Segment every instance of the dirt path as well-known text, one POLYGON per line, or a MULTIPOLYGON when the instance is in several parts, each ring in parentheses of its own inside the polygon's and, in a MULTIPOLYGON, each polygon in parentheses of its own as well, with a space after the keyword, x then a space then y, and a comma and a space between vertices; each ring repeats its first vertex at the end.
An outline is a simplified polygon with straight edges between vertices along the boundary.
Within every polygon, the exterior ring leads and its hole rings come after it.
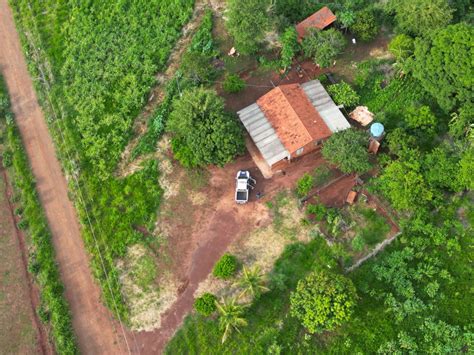
POLYGON ((85 354, 111 354, 128 353, 120 329, 113 321, 109 312, 100 301, 100 289, 93 281, 89 268, 89 260, 85 250, 76 213, 68 197, 67 185, 56 156, 54 147, 42 112, 39 106, 28 71, 14 23, 12 13, 6 0, 0 0, 0 67, 5 79, 11 98, 12 106, 23 141, 37 184, 37 190, 51 230, 58 264, 65 287, 65 295, 70 305, 73 318, 73 325, 81 351, 85 354))

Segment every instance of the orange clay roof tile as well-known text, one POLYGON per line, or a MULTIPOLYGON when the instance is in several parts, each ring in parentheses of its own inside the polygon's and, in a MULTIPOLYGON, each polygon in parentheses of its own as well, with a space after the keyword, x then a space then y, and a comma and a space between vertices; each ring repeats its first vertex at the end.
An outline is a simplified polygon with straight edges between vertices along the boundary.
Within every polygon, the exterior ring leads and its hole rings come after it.
POLYGON ((331 131, 321 117, 309 100, 304 91, 299 84, 290 84, 288 85, 282 85, 272 90, 258 100, 257 103, 275 130, 285 148, 292 154, 298 149, 313 141, 327 138, 331 135, 331 131))
POLYGON ((300 40, 306 36, 308 28, 316 28, 321 30, 333 23, 336 19, 336 17, 329 8, 325 6, 315 13, 296 25, 296 29, 298 36, 300 40))

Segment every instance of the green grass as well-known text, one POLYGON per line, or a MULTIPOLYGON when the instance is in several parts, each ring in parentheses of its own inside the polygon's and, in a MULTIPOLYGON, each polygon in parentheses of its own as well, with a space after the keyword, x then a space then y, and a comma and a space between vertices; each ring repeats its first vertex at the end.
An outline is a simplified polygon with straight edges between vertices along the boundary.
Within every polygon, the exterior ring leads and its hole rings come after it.
POLYGON ((147 290, 153 285, 156 278, 158 274, 157 267, 153 258, 149 255, 145 254, 138 259, 136 263, 132 267, 131 274, 135 284, 139 286, 143 290, 147 290))
POLYGON ((358 233, 364 240, 369 246, 373 246, 378 243, 385 239, 386 235, 390 230, 390 226, 384 217, 379 215, 376 211, 368 208, 360 208, 359 213, 364 217, 365 221, 365 225, 358 229, 358 233))

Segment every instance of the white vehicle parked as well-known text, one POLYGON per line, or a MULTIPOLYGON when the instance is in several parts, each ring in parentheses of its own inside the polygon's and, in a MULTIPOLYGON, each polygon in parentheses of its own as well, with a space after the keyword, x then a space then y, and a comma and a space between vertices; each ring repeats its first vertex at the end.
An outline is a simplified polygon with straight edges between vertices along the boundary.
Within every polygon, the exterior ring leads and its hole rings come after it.
POLYGON ((243 170, 237 172, 236 179, 236 184, 235 201, 239 204, 243 204, 248 202, 249 194, 249 189, 254 189, 256 182, 256 180, 251 177, 249 171, 241 171, 243 170))

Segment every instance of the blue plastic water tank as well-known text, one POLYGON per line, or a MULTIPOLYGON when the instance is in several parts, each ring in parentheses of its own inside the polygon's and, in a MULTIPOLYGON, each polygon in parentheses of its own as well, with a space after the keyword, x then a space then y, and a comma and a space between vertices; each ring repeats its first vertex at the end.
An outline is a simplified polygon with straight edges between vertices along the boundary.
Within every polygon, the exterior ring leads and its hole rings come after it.
POLYGON ((370 128, 371 135, 376 138, 378 138, 382 136, 384 132, 384 128, 383 124, 376 122, 377 123, 373 123, 370 128))

